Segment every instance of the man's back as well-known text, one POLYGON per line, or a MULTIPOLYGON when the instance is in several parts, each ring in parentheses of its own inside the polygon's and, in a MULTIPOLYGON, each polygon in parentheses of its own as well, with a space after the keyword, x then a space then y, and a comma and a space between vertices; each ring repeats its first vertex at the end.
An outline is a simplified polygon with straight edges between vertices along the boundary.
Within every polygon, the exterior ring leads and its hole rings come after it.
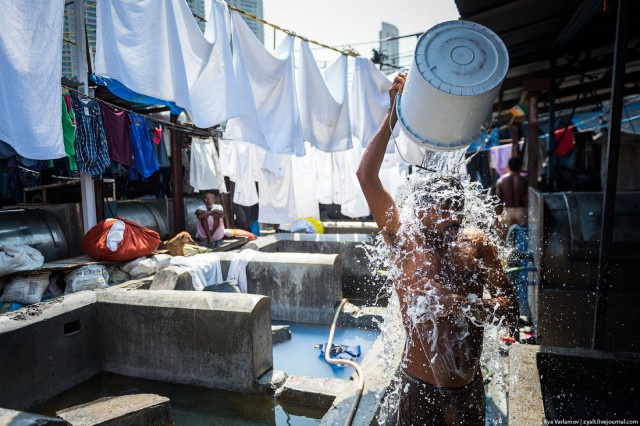
POLYGON ((526 179, 518 174, 514 173, 510 173, 502 178, 496 183, 496 192, 499 199, 504 203, 505 207, 526 207, 527 203, 528 183, 526 179))

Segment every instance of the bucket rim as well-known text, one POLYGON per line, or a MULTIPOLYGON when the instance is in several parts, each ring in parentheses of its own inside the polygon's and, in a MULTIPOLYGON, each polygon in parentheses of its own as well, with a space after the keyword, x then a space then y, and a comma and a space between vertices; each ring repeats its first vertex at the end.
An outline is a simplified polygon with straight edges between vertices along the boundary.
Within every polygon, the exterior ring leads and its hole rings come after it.
POLYGON ((509 69, 509 52, 501 38, 491 29, 475 22, 463 20, 455 20, 442 22, 434 26, 423 33, 418 40, 416 44, 416 48, 413 55, 413 62, 412 67, 415 67, 418 74, 423 78, 434 88, 444 93, 459 96, 476 96, 494 90, 502 85, 502 83, 509 69), (468 86, 457 85, 444 81, 434 73, 432 69, 427 66, 425 55, 419 48, 422 44, 427 43, 428 39, 444 30, 454 28, 464 29, 477 32, 489 39, 496 49, 497 57, 497 64, 495 72, 486 81, 468 86))

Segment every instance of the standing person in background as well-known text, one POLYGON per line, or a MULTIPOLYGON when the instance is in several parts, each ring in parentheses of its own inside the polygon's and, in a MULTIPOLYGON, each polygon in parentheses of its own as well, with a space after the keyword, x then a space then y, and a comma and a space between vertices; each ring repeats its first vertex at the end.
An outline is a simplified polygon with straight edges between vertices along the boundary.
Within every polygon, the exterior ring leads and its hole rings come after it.
POLYGON ((496 187, 496 194, 504 205, 502 212, 497 211, 503 215, 499 218, 501 235, 505 238, 510 227, 515 224, 526 226, 527 222, 527 208, 528 186, 527 179, 521 176, 522 161, 520 157, 512 157, 508 163, 508 173, 498 180, 496 187))
POLYGON ((224 225, 223 221, 224 211, 221 205, 215 203, 215 196, 214 192, 210 190, 205 190, 203 198, 204 204, 197 208, 195 214, 198 220, 197 225, 196 239, 200 245, 214 249, 219 247, 224 237, 224 225))

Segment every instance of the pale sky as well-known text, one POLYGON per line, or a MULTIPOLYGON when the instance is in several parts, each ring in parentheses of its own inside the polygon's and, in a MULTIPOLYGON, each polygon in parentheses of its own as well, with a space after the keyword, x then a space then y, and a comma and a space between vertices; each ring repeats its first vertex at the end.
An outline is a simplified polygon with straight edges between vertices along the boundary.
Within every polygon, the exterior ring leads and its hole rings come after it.
MULTIPOLYGON (((377 47, 381 22, 385 21, 396 26, 401 36, 425 31, 438 23, 459 18, 454 0, 395 0, 390 1, 372 0, 264 0, 264 19, 307 38, 332 46, 350 45, 363 56, 371 58, 371 49, 377 47)), ((410 65, 417 38, 400 39, 400 65, 410 65)), ((332 61, 337 56, 336 52, 311 45, 316 61, 332 61)), ((265 26, 265 45, 272 49, 274 33, 272 28, 265 26)), ((276 31, 276 44, 282 41, 284 33, 276 31)))

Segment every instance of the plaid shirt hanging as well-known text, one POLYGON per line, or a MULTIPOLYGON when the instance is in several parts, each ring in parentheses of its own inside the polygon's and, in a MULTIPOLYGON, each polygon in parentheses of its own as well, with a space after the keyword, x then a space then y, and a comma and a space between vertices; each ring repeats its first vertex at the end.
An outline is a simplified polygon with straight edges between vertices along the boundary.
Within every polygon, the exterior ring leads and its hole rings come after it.
POLYGON ((81 98, 76 92, 71 92, 71 100, 76 119, 76 137, 75 141, 76 161, 79 170, 84 173, 94 175, 99 175, 103 173, 106 167, 110 165, 107 142, 98 101, 86 98, 81 98))

